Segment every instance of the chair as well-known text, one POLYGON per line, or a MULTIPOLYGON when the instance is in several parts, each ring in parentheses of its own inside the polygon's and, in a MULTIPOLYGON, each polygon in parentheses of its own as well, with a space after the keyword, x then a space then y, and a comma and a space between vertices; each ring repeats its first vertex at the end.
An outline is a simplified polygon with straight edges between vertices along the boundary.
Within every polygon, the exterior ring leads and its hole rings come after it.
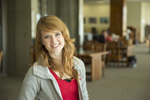
POLYGON ((35 50, 35 46, 31 46, 30 49, 31 61, 32 66, 36 60, 35 53, 36 55, 35 50))
POLYGON ((111 41, 107 43, 107 49, 109 52, 109 54, 107 56, 107 62, 108 64, 111 60, 112 61, 116 62, 117 60, 117 67, 120 67, 120 61, 122 57, 122 56, 120 52, 120 47, 119 49, 120 42, 119 41, 115 42, 117 41, 111 41))
POLYGON ((84 41, 84 44, 83 49, 87 51, 94 51, 94 49, 95 43, 98 41, 93 40, 91 41, 84 41))
POLYGON ((1 69, 1 64, 3 53, 3 51, 0 51, 0 71, 1 69))
MULTIPOLYGON (((102 52, 106 51, 107 45, 106 43, 95 43, 95 50, 93 51, 98 52, 102 52)), ((102 76, 106 75, 105 74, 105 57, 107 56, 103 55, 102 58, 102 76)))
MULTIPOLYGON (((92 41, 84 41, 84 43, 82 47, 83 47, 84 51, 90 51, 94 52, 95 44, 96 43, 98 42, 94 40, 90 40, 92 41)), ((80 57, 80 58, 86 65, 91 63, 90 60, 91 62, 91 58, 89 57, 80 57)))
POLYGON ((133 40, 132 39, 126 40, 124 36, 122 37, 120 37, 119 40, 121 45, 133 45, 133 40))

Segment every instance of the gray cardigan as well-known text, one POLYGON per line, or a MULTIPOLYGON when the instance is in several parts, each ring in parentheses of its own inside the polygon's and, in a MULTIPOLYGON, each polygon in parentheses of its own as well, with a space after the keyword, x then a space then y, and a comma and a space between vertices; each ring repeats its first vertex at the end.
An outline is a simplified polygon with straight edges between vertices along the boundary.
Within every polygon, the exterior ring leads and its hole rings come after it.
MULTIPOLYGON (((53 76, 50 72, 48 68, 49 67, 44 67, 40 65, 39 66, 37 62, 31 67, 30 67, 26 75, 24 80, 23 81, 20 93, 18 100, 35 100, 33 99, 37 96, 40 100, 63 100, 60 90, 60 89, 57 82, 53 76)), ((80 85, 78 85, 79 96, 79 100, 89 100, 88 94, 86 86, 86 82, 85 69, 84 63, 79 59, 75 57, 73 57, 74 68, 78 71, 79 74, 81 79, 80 81, 80 85)))

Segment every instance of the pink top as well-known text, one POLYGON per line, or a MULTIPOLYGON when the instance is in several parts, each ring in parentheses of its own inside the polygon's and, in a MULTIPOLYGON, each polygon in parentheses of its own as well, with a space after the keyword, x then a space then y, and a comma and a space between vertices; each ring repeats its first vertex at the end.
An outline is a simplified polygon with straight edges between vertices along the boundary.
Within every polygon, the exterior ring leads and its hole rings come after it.
POLYGON ((62 79, 58 79, 60 78, 57 76, 58 75, 54 73, 53 70, 49 69, 52 74, 55 78, 59 86, 62 96, 63 100, 79 100, 78 90, 78 86, 77 82, 74 78, 70 81, 72 82, 68 82, 62 79))
POLYGON ((109 35, 104 39, 107 41, 112 41, 111 35, 110 37, 109 35))

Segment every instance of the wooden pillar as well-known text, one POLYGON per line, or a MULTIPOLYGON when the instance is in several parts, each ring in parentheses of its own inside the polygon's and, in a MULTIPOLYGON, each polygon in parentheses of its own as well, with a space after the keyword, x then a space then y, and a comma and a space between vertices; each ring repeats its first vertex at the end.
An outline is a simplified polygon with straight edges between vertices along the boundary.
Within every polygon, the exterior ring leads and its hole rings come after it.
POLYGON ((127 19, 126 21, 127 15, 127 13, 126 0, 111 0, 111 3, 110 12, 111 10, 110 15, 110 32, 113 33, 114 33, 120 36, 124 36, 126 35, 127 23, 126 25, 127 19))

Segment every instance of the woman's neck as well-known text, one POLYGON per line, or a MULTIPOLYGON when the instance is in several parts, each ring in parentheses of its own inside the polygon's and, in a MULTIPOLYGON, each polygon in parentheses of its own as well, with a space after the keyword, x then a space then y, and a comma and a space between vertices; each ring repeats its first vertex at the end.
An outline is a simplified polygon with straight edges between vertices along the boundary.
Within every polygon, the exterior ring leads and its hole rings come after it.
POLYGON ((62 65, 62 53, 49 53, 50 57, 54 58, 56 60, 54 61, 58 63, 56 64, 62 65))

